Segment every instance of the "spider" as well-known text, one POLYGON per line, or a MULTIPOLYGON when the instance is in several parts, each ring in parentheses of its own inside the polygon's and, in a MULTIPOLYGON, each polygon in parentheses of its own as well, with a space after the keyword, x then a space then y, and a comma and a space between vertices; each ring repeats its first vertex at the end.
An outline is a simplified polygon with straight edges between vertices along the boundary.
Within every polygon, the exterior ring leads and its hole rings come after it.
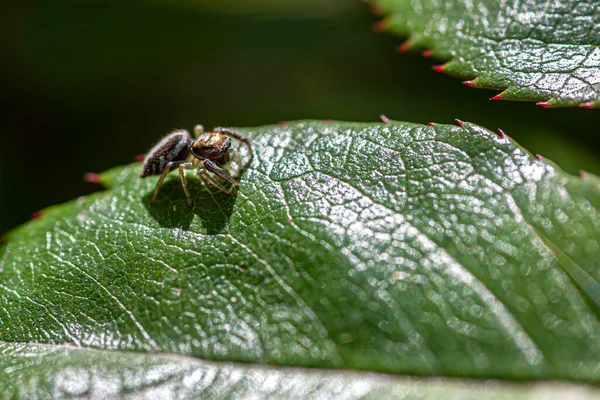
POLYGON ((235 175, 241 170, 241 163, 239 155, 235 150, 230 150, 232 137, 244 142, 248 147, 250 158, 254 157, 249 139, 234 130, 227 128, 214 128, 212 132, 205 132, 202 124, 194 127, 195 140, 193 140, 187 130, 175 130, 166 136, 148 152, 143 163, 141 177, 146 177, 154 175, 160 175, 152 197, 151 204, 155 203, 160 188, 167 174, 175 167, 179 167, 179 176, 186 198, 188 206, 192 207, 192 200, 188 188, 185 170, 197 168, 198 174, 206 181, 230 196, 233 192, 228 190, 206 172, 209 171, 221 179, 233 185, 232 191, 240 185, 219 167, 225 167, 230 160, 230 153, 234 154, 238 165, 235 175))

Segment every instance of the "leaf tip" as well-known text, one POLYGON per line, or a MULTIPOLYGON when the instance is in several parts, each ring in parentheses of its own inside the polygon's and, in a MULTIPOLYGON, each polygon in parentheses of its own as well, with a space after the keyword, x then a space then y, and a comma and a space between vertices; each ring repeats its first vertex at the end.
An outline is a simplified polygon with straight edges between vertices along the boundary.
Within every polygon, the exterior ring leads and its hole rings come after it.
POLYGON ((95 173, 86 173, 83 178, 84 180, 85 181, 90 183, 99 184, 101 183, 101 178, 99 174, 95 173))
POLYGON ((382 115, 381 113, 380 118, 383 123, 389 123, 390 121, 390 119, 386 116, 383 114, 382 115))
POLYGON ((432 67, 433 70, 437 72, 444 72, 444 65, 436 65, 432 67))
POLYGON ((473 81, 463 81, 462 84, 469 87, 472 87, 474 83, 473 81))
POLYGON ((459 119, 455 119, 455 120, 460 127, 462 127, 464 123, 463 121, 459 119))
POLYGON ((489 99, 493 101, 503 100, 502 93, 501 93, 497 95, 496 95, 491 98, 489 99))
POLYGON ((543 108, 547 108, 549 107, 549 103, 545 101, 544 102, 540 102, 536 103, 536 105, 541 107, 543 108))

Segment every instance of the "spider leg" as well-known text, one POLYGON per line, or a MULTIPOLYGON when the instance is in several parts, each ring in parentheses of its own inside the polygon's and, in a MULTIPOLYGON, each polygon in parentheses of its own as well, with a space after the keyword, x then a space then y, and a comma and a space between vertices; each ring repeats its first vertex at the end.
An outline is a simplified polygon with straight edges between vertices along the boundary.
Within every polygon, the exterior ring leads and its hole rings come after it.
POLYGON ((244 136, 240 133, 230 128, 217 127, 213 129, 213 132, 217 133, 221 133, 226 135, 237 139, 243 142, 247 145, 249 151, 250 157, 251 159, 253 156, 253 150, 249 139, 244 136))
POLYGON ((182 161, 173 161, 175 162, 170 162, 166 164, 160 177, 158 181, 157 182, 151 201, 152 204, 155 204, 158 193, 161 186, 166 176, 170 171, 172 167, 176 166, 182 163, 182 161))
POLYGON ((185 174, 185 170, 194 168, 194 164, 191 162, 186 162, 179 165, 179 175, 182 186, 183 189, 185 194, 187 203, 189 207, 192 207, 192 200, 189 191, 185 174))
POLYGON ((206 171, 210 171, 216 175, 220 178, 230 183, 234 186, 234 189, 238 187, 240 184, 224 172, 211 160, 206 159, 202 161, 202 167, 204 168, 199 171, 200 175, 206 180, 221 191, 231 195, 231 191, 225 188, 206 173, 206 171))
POLYGON ((211 177, 208 174, 204 169, 200 169, 199 172, 200 176, 206 181, 215 187, 219 190, 227 194, 227 195, 231 195, 232 193, 221 185, 211 177))
POLYGON ((207 170, 213 173, 219 177, 220 178, 230 183, 235 186, 239 186, 239 183, 232 178, 220 169, 213 161, 206 159, 202 162, 203 167, 207 170))
POLYGON ((202 135, 205 131, 203 125, 202 125, 199 124, 194 127, 194 134, 196 138, 202 135))

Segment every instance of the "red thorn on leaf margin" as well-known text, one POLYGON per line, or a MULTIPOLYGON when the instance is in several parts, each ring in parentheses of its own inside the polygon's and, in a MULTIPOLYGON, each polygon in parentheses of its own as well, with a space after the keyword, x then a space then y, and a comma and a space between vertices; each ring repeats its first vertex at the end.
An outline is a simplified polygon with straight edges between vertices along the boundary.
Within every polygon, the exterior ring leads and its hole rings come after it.
POLYGON ((91 183, 98 184, 100 183, 100 175, 96 173, 86 173, 84 176, 84 181, 91 183))
POLYGON ((136 162, 141 162, 145 160, 145 154, 139 154, 137 155, 132 159, 136 162))
POLYGON ((431 122, 428 122, 427 125, 431 127, 435 126, 435 123, 431 122))
POLYGON ((44 214, 40 211, 35 211, 37 212, 32 213, 30 217, 32 218, 30 219, 36 219, 34 220, 40 219, 43 215, 44 214))
POLYGON ((422 56, 428 58, 430 58, 432 54, 431 50, 426 50, 422 52, 422 56))
POLYGON ((462 84, 466 86, 471 87, 473 86, 473 81, 463 81, 462 84))
POLYGON ((594 107, 594 103, 592 102, 585 102, 587 103, 583 103, 579 105, 580 108, 589 109, 594 107))
POLYGON ((406 42, 404 42, 397 47, 397 51, 400 53, 405 53, 409 51, 410 49, 410 47, 408 43, 406 42))
POLYGON ((497 94, 499 95, 496 95, 489 99, 495 101, 499 100, 503 100, 503 98, 501 94, 497 94))
POLYGON ((503 130, 502 129, 498 129, 499 133, 499 136, 502 138, 506 138, 507 136, 503 130))
POLYGON ((390 121, 390 119, 384 115, 382 114, 381 113, 380 118, 383 123, 389 123, 390 121))
POLYGON ((437 72, 444 72, 444 66, 442 65, 436 65, 432 67, 433 70, 437 72))
POLYGON ((460 127, 462 127, 464 123, 462 120, 457 119, 455 120, 460 127))
POLYGON ((583 170, 580 170, 578 175, 579 175, 580 178, 586 178, 587 176, 587 172, 583 170))
POLYGON ((538 154, 536 154, 536 158, 539 160, 543 160, 544 158, 542 155, 538 154))
POLYGON ((325 125, 326 124, 330 124, 333 123, 333 120, 329 119, 328 119, 324 120, 325 125))
POLYGON ((385 23, 382 21, 375 21, 372 25, 372 31, 376 33, 380 33, 384 31, 385 29, 385 23))
POLYGON ((282 126, 287 126, 289 123, 286 121, 281 121, 277 123, 279 124, 277 125, 282 126))
POLYGON ((539 102, 535 104, 543 108, 547 108, 549 105, 549 103, 547 102, 539 102))

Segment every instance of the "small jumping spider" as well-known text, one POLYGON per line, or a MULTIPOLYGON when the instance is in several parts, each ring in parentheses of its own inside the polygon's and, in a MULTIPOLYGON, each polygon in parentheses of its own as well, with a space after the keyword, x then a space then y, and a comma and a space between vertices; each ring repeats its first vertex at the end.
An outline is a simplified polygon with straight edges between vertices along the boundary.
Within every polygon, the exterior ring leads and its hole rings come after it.
POLYGON ((231 142, 231 137, 238 139, 246 144, 252 159, 253 153, 249 139, 234 130, 226 128, 214 128, 213 132, 205 132, 202 124, 194 127, 195 140, 193 140, 187 130, 175 130, 166 136, 148 152, 143 163, 141 177, 156 175, 161 175, 154 190, 151 202, 155 204, 159 189, 168 173, 175 167, 179 167, 179 177, 186 196, 188 206, 193 206, 185 175, 185 170, 197 168, 198 174, 206 181, 230 196, 232 192, 224 187, 207 173, 208 170, 221 179, 232 184, 234 189, 240 185, 219 167, 225 167, 230 160, 230 153, 234 154, 238 165, 235 174, 239 173, 241 166, 240 158, 235 150, 230 150, 231 142))

